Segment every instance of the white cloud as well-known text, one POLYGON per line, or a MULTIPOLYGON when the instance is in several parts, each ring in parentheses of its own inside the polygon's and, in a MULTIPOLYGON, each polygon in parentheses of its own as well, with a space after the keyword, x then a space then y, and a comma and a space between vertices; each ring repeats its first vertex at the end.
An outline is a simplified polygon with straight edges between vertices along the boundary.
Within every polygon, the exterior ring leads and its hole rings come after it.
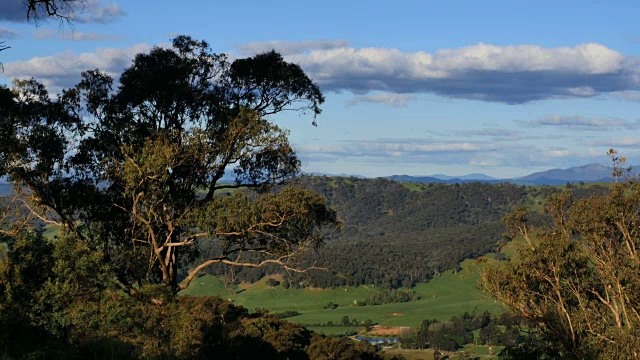
POLYGON ((545 48, 535 45, 507 46, 503 47, 481 44, 455 49, 441 49, 432 54, 420 51, 411 53, 385 48, 360 48, 340 47, 291 55, 286 58, 300 65, 327 90, 346 90, 362 94, 372 91, 406 94, 411 93, 435 93, 444 96, 510 103, 520 103, 537 100, 564 97, 581 97, 594 96, 604 92, 622 91, 638 88, 638 70, 634 63, 621 54, 600 44, 590 43, 569 47, 545 48))
POLYGON ((612 148, 619 147, 636 147, 640 146, 640 138, 626 137, 621 138, 611 139, 605 140, 601 140, 588 143, 595 146, 614 147, 612 148))
POLYGON ((628 100, 626 101, 640 102, 640 91, 621 91, 619 92, 614 92, 613 95, 614 96, 621 99, 628 100))
POLYGON ((469 161, 469 165, 481 167, 493 167, 498 165, 498 162, 494 159, 489 160, 487 159, 472 159, 469 161))
MULTIPOLYGON (((475 167, 479 170, 490 167, 519 169, 520 172, 529 169, 547 169, 551 167, 567 168, 578 165, 606 161, 605 151, 609 147, 600 145, 579 149, 554 146, 547 146, 518 142, 497 144, 492 141, 469 141, 454 139, 417 139, 379 139, 375 141, 346 141, 330 144, 299 144, 293 146, 305 164, 316 168, 329 164, 347 169, 366 164, 367 168, 378 167, 385 169, 401 166, 408 166, 414 169, 429 168, 436 166, 475 167)), ((627 139, 626 144, 640 144, 640 139, 632 141, 627 139)))
MULTIPOLYGON (((514 104, 546 99, 593 96, 605 93, 617 94, 640 90, 640 72, 634 61, 603 45, 590 43, 573 47, 545 48, 534 45, 526 45, 501 47, 483 44, 454 49, 437 50, 433 55, 423 52, 407 53, 396 49, 374 48, 354 49, 346 46, 346 41, 319 41, 252 43, 239 48, 255 52, 274 46, 289 54, 286 59, 300 64, 308 75, 322 86, 324 91, 349 91, 358 95, 349 105, 370 102, 384 103, 394 106, 403 106, 419 93, 433 93, 443 96, 514 104)), ((119 49, 100 49, 94 53, 75 54, 66 53, 7 64, 7 76, 34 76, 46 79, 50 84, 58 87, 69 84, 68 79, 89 68, 99 68, 115 74, 123 69, 122 62, 130 60, 137 51, 149 49, 148 45, 119 49)), ((102 35, 75 33, 82 39, 97 39, 102 35)), ((44 31, 40 36, 52 36, 44 31)), ((595 128, 593 124, 581 124, 595 128)))
POLYGON ((357 105, 361 103, 381 103, 386 104, 393 107, 406 107, 408 102, 416 99, 416 95, 404 94, 399 94, 381 93, 383 94, 370 95, 358 96, 354 98, 347 103, 347 106, 353 106, 357 105))
POLYGON ((124 15, 125 14, 121 7, 118 4, 114 3, 103 4, 100 0, 89 0, 85 2, 84 7, 81 7, 74 12, 74 20, 79 22, 92 23, 90 22, 106 23, 111 22, 124 15))
POLYGON ((12 30, 6 28, 0 27, 0 39, 12 39, 17 38, 19 34, 16 32, 12 30))
POLYGON ((587 130, 599 130, 617 128, 635 129, 640 127, 640 123, 636 122, 630 122, 619 119, 611 118, 602 118, 578 116, 547 115, 542 118, 526 124, 530 126, 552 126, 572 128, 587 130))
POLYGON ((544 151, 544 154, 549 157, 568 157, 576 154, 567 149, 550 149, 544 151))
POLYGON ((412 161, 417 158, 426 156, 435 158, 443 154, 455 154, 468 153, 470 154, 481 151, 489 151, 496 149, 497 145, 487 142, 473 142, 452 140, 450 141, 436 141, 428 139, 380 139, 373 141, 346 141, 336 144, 302 144, 295 146, 296 150, 308 157, 328 159, 332 156, 341 158, 346 157, 365 157, 382 158, 391 157, 400 159, 393 161, 412 161))
POLYGON ((114 77, 118 76, 130 63, 136 54, 149 51, 152 47, 147 44, 137 44, 126 48, 99 48, 96 52, 79 54, 69 51, 46 57, 35 57, 29 60, 6 63, 3 75, 10 78, 16 78, 33 77, 45 84, 51 92, 57 92, 62 88, 72 87, 80 78, 80 72, 97 68, 114 77))
POLYGON ((293 42, 287 41, 278 41, 256 42, 249 43, 236 46, 241 55, 248 56, 252 56, 259 53, 275 50, 283 55, 290 55, 303 53, 312 50, 325 50, 338 48, 342 48, 348 46, 348 42, 344 40, 310 40, 306 41, 293 42))
POLYGON ((625 58, 620 54, 600 44, 589 43, 572 47, 545 48, 535 45, 525 45, 500 47, 487 44, 481 44, 455 49, 446 49, 436 52, 433 63, 436 68, 448 71, 458 71, 462 69, 469 69, 491 71, 525 72, 534 71, 557 71, 576 72, 590 74, 604 74, 619 71, 625 58))
POLYGON ((597 93, 594 89, 588 86, 580 86, 582 87, 569 88, 568 90, 569 94, 570 94, 576 97, 590 97, 596 95, 597 93))
MULTIPOLYGON (((59 2, 58 13, 63 16, 68 16, 72 21, 80 23, 106 23, 111 22, 124 15, 124 12, 118 4, 114 3, 105 3, 99 0, 83 0, 85 1, 67 2, 59 2)), ((24 0, 0 0, 0 20, 15 22, 23 22, 27 21, 27 8, 24 4, 24 0)), ((38 13, 45 15, 46 11, 41 3, 38 13)), ((43 21, 47 19, 43 16, 37 21, 43 21)))
POLYGON ((75 31, 66 32, 56 31, 49 29, 41 29, 33 31, 32 37, 35 39, 42 40, 54 39, 61 40, 84 41, 115 41, 122 40, 122 37, 105 34, 95 33, 87 33, 75 31))

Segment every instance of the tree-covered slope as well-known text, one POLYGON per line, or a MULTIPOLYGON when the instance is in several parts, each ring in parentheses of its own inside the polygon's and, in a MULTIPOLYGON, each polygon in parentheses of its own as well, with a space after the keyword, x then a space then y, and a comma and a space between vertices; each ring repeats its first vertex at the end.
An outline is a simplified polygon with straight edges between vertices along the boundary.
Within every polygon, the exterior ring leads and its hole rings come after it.
MULTIPOLYGON (((495 249, 498 242, 502 241, 504 226, 501 221, 503 216, 519 205, 533 205, 538 208, 549 193, 559 191, 563 188, 544 186, 530 187, 506 183, 492 184, 478 182, 461 184, 406 184, 380 178, 372 179, 314 176, 304 176, 297 180, 297 185, 310 189, 325 196, 329 205, 335 209, 342 224, 342 231, 332 232, 323 246, 308 253, 302 260, 301 268, 312 266, 328 268, 327 272, 314 270, 303 274, 292 274, 291 286, 305 286, 328 287, 369 284, 394 287, 409 286, 429 280, 433 275, 449 269, 457 269, 460 262, 468 258, 476 258, 495 249)), ((234 280, 255 282, 266 274, 282 271, 276 268, 248 269, 236 270, 231 274, 221 267, 211 269, 213 274, 226 275, 234 280)), ((598 185, 574 185, 569 188, 578 198, 607 189, 598 185)))

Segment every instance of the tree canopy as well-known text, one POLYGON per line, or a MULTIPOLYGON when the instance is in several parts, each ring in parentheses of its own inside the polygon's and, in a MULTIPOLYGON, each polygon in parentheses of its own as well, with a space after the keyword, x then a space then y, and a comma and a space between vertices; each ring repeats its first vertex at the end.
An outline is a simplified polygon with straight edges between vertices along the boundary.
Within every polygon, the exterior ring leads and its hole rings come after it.
MULTIPOLYGON (((546 227, 534 227, 529 224, 526 209, 520 209, 505 218, 511 236, 519 236, 525 241, 521 249, 512 260, 487 269, 483 275, 483 288, 514 312, 527 320, 530 326, 540 337, 540 343, 534 347, 508 350, 517 358, 521 358, 523 353, 530 350, 551 358, 636 359, 640 357, 640 288, 640 258, 638 254, 640 239, 638 231, 640 195, 640 183, 632 179, 617 184, 610 193, 575 201, 568 193, 553 195, 547 209, 553 220, 553 225, 546 227)), ((620 160, 614 154, 614 161, 620 160)))
POLYGON ((324 99, 319 89, 296 64, 287 63, 276 51, 230 62, 225 55, 213 53, 206 42, 178 35, 170 48, 155 47, 148 53, 138 54, 115 86, 112 78, 96 69, 84 72, 78 84, 54 98, 35 79, 15 81, 12 89, 0 88, 0 176, 7 176, 19 194, 12 199, 31 210, 12 228, 4 227, 4 234, 13 235, 32 218, 60 225, 77 238, 104 252, 110 262, 117 264, 119 283, 127 290, 148 283, 162 283, 179 292, 206 266, 216 263, 253 267, 276 263, 294 271, 303 271, 290 264, 292 257, 322 241, 322 228, 336 224, 335 212, 326 207, 324 198, 309 191, 285 186, 274 192, 263 191, 297 174, 301 165, 287 139, 288 133, 271 120, 278 113, 290 110, 318 115, 324 99), (204 241, 214 243, 218 249, 215 256, 190 269, 181 285, 177 268, 197 251, 197 244, 204 241), (234 175, 235 183, 219 183, 225 173, 234 175), (255 188, 251 194, 237 189, 255 188))

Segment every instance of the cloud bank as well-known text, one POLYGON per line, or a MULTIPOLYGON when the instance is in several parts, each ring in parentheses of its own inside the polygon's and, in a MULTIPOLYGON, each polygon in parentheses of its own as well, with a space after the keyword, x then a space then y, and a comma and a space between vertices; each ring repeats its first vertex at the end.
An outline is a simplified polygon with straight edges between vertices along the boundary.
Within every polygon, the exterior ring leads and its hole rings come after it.
POLYGON ((604 130, 617 128, 632 129, 636 129, 640 127, 640 122, 631 122, 613 118, 599 118, 579 116, 570 116, 548 115, 527 124, 534 127, 551 126, 585 130, 596 130, 600 131, 604 130))
MULTIPOLYGON (((481 140, 474 141, 454 139, 378 139, 374 141, 344 141, 331 144, 299 144, 294 147, 305 164, 321 168, 324 164, 333 164, 340 163, 347 167, 358 164, 364 164, 368 167, 380 166, 384 168, 391 166, 403 166, 416 169, 424 168, 431 165, 444 166, 470 166, 478 168, 513 168, 524 169, 556 167, 569 167, 587 163, 603 161, 608 145, 594 144, 589 148, 578 150, 554 146, 545 146, 520 142, 503 143, 481 140)), ((627 140, 626 143, 636 143, 640 140, 627 140)))
MULTIPOLYGON (((345 40, 318 40, 298 42, 269 42, 245 44, 237 47, 241 53, 247 55, 274 48, 284 54, 286 59, 299 64, 314 81, 318 82, 325 92, 351 92, 357 95, 348 105, 355 105, 365 102, 383 103, 393 106, 403 106, 419 94, 434 94, 446 97, 515 104, 547 99, 591 97, 607 93, 620 98, 621 94, 637 94, 640 90, 640 73, 638 60, 627 57, 601 44, 591 43, 568 47, 546 48, 537 45, 499 46, 481 44, 454 49, 442 49, 431 54, 424 52, 404 52, 397 49, 379 48, 350 48, 345 40)), ((150 47, 137 45, 137 47, 120 49, 100 49, 96 52, 80 54, 66 53, 7 64, 6 76, 35 76, 58 88, 66 86, 73 75, 79 76, 80 71, 97 67, 114 73, 137 52, 150 47)), ((80 33, 79 37, 86 40, 98 39, 101 35, 80 33)), ((583 123, 579 126, 594 127, 598 124, 583 123)), ((47 32, 38 36, 51 36, 47 32)))
POLYGON ((291 42, 289 41, 278 41, 256 42, 249 43, 236 46, 236 49, 239 51, 240 55, 247 56, 252 56, 259 53, 275 50, 284 56, 288 55, 304 53, 311 50, 327 50, 348 47, 348 42, 344 40, 308 40, 306 41, 291 42))
POLYGON ((136 54, 149 51, 152 46, 147 44, 138 44, 125 48, 99 48, 96 52, 79 54, 69 51, 46 57, 35 57, 27 61, 11 62, 5 64, 4 75, 10 78, 18 78, 33 77, 45 84, 50 91, 55 93, 64 88, 72 87, 79 81, 81 72, 96 68, 116 78, 129 65, 136 54))
POLYGON ((358 96, 354 98, 348 102, 347 106, 354 106, 363 103, 380 103, 388 105, 394 107, 406 107, 408 102, 416 99, 416 95, 404 94, 397 94, 381 93, 383 94, 370 95, 358 96))
POLYGON ((377 91, 400 94, 432 93, 448 97, 500 102, 512 104, 555 98, 589 97, 604 93, 637 89, 640 79, 636 62, 601 44, 589 43, 570 47, 546 48, 534 45, 507 46, 503 47, 481 44, 455 49, 441 49, 432 54, 421 52, 408 53, 396 49, 378 48, 357 49, 344 47, 290 55, 287 59, 300 65, 327 90, 348 91, 359 94, 377 91))
POLYGON ((41 29, 33 31, 32 38, 39 40, 48 40, 52 39, 59 40, 84 41, 115 41, 122 40, 122 38, 118 36, 96 33, 88 33, 75 31, 67 32, 56 31, 49 29, 41 29))

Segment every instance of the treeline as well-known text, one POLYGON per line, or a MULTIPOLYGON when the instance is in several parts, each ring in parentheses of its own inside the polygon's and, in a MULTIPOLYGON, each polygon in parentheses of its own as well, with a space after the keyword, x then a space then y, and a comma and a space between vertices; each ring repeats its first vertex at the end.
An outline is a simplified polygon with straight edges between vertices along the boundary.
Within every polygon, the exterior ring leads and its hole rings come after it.
POLYGON ((363 327, 367 329, 376 324, 370 319, 364 320, 365 321, 360 321, 355 318, 349 318, 349 316, 345 315, 338 321, 334 323, 334 322, 330 320, 324 323, 308 323, 303 325, 310 327, 363 327))
MULTIPOLYGON (((496 249, 504 231, 503 216, 519 205, 541 205, 548 195, 563 190, 557 187, 545 186, 531 187, 508 184, 469 183, 452 185, 440 184, 417 184, 412 191, 401 183, 384 179, 366 179, 316 176, 303 176, 297 180, 297 184, 325 195, 329 205, 336 209, 342 224, 342 231, 330 232, 325 245, 300 260, 300 267, 324 267, 330 271, 314 271, 304 274, 294 274, 290 282, 292 287, 312 286, 326 288, 344 286, 373 285, 392 288, 411 287, 447 270, 456 270, 464 259, 477 258, 496 249)), ((254 282, 269 274, 282 271, 276 267, 255 269, 230 269, 220 266, 209 269, 212 274, 232 277, 236 280, 254 282)), ((571 185, 569 190, 578 198, 608 191, 606 187, 595 185, 587 186, 571 185)), ((541 216, 531 218, 532 223, 542 223, 548 220, 541 216)))
POLYGON ((395 303, 400 303, 418 300, 421 298, 415 291, 408 289, 394 289, 388 288, 386 289, 377 289, 373 292, 369 294, 366 300, 362 302, 358 302, 357 305, 365 306, 370 305, 379 305, 395 303))

